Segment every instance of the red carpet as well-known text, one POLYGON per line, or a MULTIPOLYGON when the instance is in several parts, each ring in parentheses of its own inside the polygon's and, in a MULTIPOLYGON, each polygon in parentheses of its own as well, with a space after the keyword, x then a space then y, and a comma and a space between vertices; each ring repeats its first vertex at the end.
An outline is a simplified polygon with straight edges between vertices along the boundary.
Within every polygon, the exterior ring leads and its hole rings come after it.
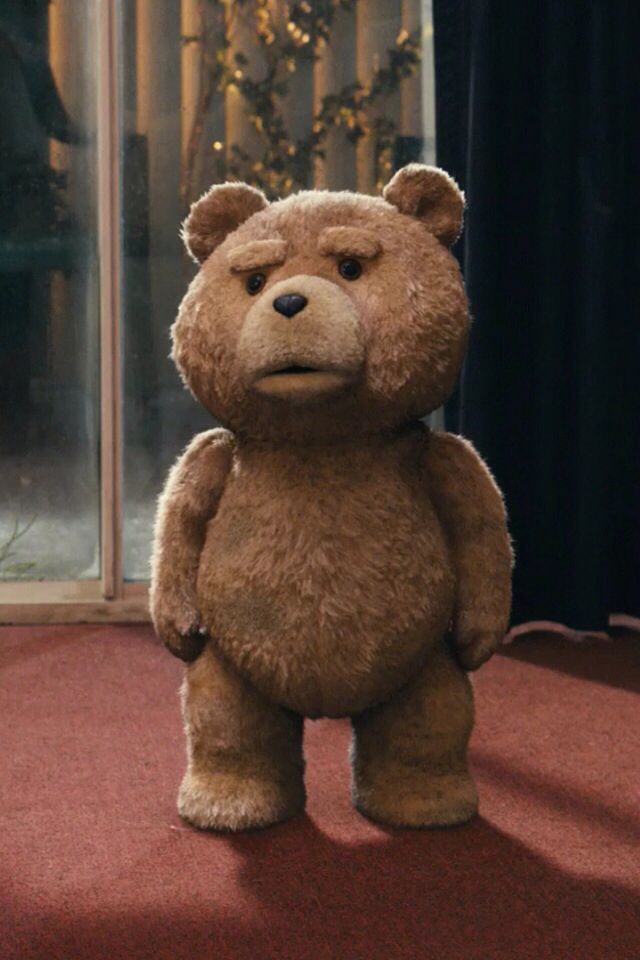
POLYGON ((327 720, 308 725, 308 815, 268 831, 235 837, 200 834, 181 825, 173 800, 184 762, 177 696, 181 667, 157 647, 145 627, 2 628, 1 858, 0 954, 5 960, 209 958, 217 960, 523 960, 638 960, 640 956, 640 820, 638 802, 640 640, 574 644, 559 640, 519 640, 482 670, 476 680, 478 723, 473 742, 473 763, 481 789, 481 817, 469 826, 446 832, 390 832, 368 823, 352 810, 348 798, 347 724, 327 720))

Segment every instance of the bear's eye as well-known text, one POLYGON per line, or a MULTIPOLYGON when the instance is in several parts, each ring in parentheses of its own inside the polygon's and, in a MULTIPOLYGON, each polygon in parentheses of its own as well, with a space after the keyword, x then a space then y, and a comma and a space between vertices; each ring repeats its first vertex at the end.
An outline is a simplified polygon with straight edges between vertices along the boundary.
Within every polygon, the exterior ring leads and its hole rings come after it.
POLYGON ((246 281, 246 289, 249 294, 254 295, 261 291, 265 285, 266 279, 265 274, 257 272, 249 275, 246 281))
POLYGON ((358 279, 362 272, 362 267, 358 260, 351 258, 344 258, 339 261, 338 268, 340 273, 343 278, 350 281, 358 279))

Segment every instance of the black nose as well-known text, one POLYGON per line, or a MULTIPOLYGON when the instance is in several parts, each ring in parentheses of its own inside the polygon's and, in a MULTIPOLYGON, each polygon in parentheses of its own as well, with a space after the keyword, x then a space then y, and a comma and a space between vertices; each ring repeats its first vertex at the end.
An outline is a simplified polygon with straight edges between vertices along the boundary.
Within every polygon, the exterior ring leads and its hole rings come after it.
POLYGON ((292 317, 307 305, 307 298, 302 295, 295 293, 278 296, 273 302, 273 306, 278 312, 287 317, 292 317))

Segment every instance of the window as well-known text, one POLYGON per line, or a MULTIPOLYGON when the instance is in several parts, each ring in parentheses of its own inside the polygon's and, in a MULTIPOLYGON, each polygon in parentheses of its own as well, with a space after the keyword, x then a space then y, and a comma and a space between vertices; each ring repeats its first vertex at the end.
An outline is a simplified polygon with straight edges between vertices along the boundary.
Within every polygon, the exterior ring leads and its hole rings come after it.
POLYGON ((0 504, 0 613, 4 620, 72 616, 144 616, 151 529, 156 499, 170 463, 193 434, 212 422, 184 390, 168 357, 170 325, 193 270, 180 244, 178 229, 190 203, 215 181, 244 178, 273 197, 311 186, 377 191, 397 167, 412 160, 434 161, 434 137, 430 2, 415 0, 332 0, 283 3, 278 0, 92 0, 18 0, 0 14, 0 92, 4 122, 0 130, 0 309, 2 336, 0 391, 0 452, 4 482, 0 504))
POLYGON ((0 455, 2 459, 2 497, 0 509, 0 576, 4 579, 90 580, 100 576, 99 380, 99 275, 97 231, 97 74, 96 67, 97 3, 88 2, 72 13, 70 4, 22 2, 4 5, 0 20, 0 213, 0 455))

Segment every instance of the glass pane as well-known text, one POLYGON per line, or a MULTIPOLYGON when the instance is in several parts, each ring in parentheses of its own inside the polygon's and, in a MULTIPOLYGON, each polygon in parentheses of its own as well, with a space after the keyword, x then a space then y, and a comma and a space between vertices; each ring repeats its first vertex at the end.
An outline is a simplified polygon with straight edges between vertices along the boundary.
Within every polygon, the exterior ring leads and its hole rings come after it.
POLYGON ((169 358, 169 329, 193 269, 182 249, 177 231, 190 203, 212 183, 239 178, 261 187, 271 198, 312 186, 377 192, 399 166, 411 161, 433 162, 434 146, 431 3, 426 0, 330 0, 320 3, 238 0, 122 0, 122 13, 124 278, 124 569, 126 578, 147 578, 154 504, 170 463, 195 432, 212 426, 210 418, 184 390, 169 358))
POLYGON ((96 242, 96 1, 79 4, 73 0, 15 0, 0 9, 0 404, 0 446, 2 489, 0 496, 0 579, 59 579, 99 577, 98 362, 98 276, 96 242))

